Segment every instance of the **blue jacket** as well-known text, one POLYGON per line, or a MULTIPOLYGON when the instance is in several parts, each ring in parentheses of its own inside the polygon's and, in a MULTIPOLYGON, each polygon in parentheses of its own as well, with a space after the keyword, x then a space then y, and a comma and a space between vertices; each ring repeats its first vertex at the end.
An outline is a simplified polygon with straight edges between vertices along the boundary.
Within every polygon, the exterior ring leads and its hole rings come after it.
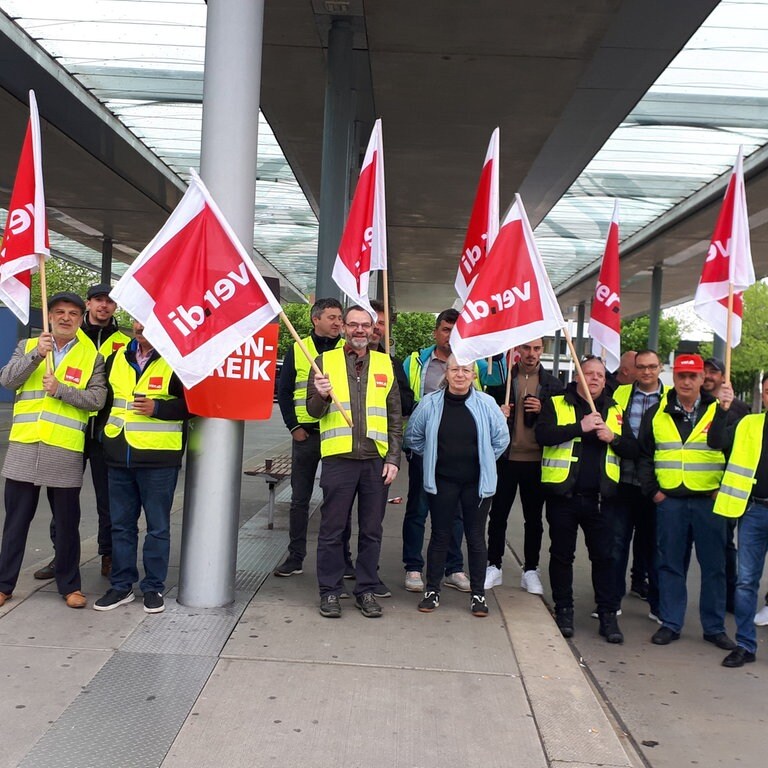
MULTIPOLYGON (((495 495, 497 480, 496 461, 507 447, 510 439, 505 418, 493 398, 472 388, 465 404, 473 416, 477 426, 480 467, 479 494, 482 499, 495 495)), ((406 431, 406 437, 410 449, 423 456, 423 480, 424 490, 428 493, 436 494, 435 470, 437 459, 437 447, 438 431, 443 411, 445 390, 441 389, 425 396, 419 402, 409 420, 406 431)))

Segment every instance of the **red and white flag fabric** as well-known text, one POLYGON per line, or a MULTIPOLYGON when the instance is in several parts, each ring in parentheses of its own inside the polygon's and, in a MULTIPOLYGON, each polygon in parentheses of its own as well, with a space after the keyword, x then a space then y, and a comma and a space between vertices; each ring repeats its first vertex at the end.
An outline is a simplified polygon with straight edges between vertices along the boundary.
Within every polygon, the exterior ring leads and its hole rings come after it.
POLYGON ((732 348, 740 344, 743 310, 743 291, 756 282, 751 253, 748 216, 743 171, 742 147, 740 147, 734 168, 728 184, 720 213, 707 254, 694 301, 694 310, 713 330, 721 338, 727 341, 728 302, 729 284, 733 286, 733 307, 730 344, 732 348))
POLYGON ((562 328, 565 324, 538 249, 520 196, 516 195, 515 201, 506 216, 484 266, 470 290, 450 337, 451 349, 462 366, 478 359, 505 352, 514 347, 562 328))
POLYGON ((247 342, 281 311, 280 303, 273 295, 202 181, 194 172, 188 190, 164 226, 137 258, 109 294, 118 304, 144 325, 144 336, 170 365, 186 387, 192 387, 206 377, 239 347, 247 342))
POLYGON ((370 138, 332 273, 335 282, 352 302, 366 308, 375 319, 377 313, 370 307, 369 293, 370 271, 387 269, 384 165, 381 120, 377 118, 370 138))
POLYGON ((619 203, 616 199, 610 224, 602 263, 591 309, 588 332, 593 341, 593 352, 599 355, 603 352, 606 365, 611 370, 618 368, 620 357, 620 324, 621 320, 620 303, 619 232, 619 203))
POLYGON ((39 269, 39 257, 49 258, 50 254, 42 169, 41 138, 39 118, 34 91, 29 91, 30 117, 22 149, 10 202, 0 253, 0 298, 14 313, 23 324, 29 323, 31 274, 39 269))
POLYGON ((465 239, 455 282, 456 291, 461 299, 465 300, 474 281, 485 263, 488 254, 499 231, 499 128, 497 127, 493 132, 486 154, 465 239))

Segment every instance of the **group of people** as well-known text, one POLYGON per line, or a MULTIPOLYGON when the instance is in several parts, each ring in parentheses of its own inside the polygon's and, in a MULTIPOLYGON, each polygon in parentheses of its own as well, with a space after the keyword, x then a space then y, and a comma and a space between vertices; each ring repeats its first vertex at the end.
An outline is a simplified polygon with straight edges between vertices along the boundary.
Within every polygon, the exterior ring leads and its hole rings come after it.
POLYGON ((187 410, 181 381, 143 335, 143 325, 133 320, 133 339, 122 333, 114 319, 116 304, 109 296, 110 285, 100 284, 89 287, 85 301, 76 293, 60 292, 49 297, 47 309, 50 330, 18 344, 9 362, 0 370, 0 385, 16 392, 7 454, 3 465, 5 518, 0 549, 0 606, 11 600, 19 577, 29 528, 37 507, 41 488, 45 486, 52 513, 51 536, 55 557, 34 575, 40 579, 55 579, 59 593, 70 608, 84 608, 88 601, 81 588, 80 559, 80 492, 85 465, 90 462, 98 514, 98 543, 102 575, 110 579, 110 588, 92 606, 104 612, 135 600, 134 586, 139 579, 137 565, 138 523, 142 507, 147 521, 143 549, 144 576, 139 583, 146 613, 162 613, 170 550, 170 513, 186 439, 187 410))

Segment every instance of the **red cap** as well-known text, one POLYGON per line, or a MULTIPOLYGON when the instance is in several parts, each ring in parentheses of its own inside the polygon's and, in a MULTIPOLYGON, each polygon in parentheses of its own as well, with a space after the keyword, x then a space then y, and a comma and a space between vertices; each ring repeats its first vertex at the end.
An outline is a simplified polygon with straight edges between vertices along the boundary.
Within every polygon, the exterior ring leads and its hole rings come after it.
POLYGON ((702 357, 697 354, 681 354, 674 360, 673 371, 676 372, 703 372, 704 368, 704 362, 702 357))

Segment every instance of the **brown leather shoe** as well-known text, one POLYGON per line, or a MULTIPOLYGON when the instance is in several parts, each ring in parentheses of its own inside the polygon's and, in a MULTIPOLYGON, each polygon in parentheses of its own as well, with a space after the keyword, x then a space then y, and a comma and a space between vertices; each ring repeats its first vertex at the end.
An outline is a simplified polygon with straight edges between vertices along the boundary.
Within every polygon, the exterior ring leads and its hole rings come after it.
POLYGON ((64 598, 68 607, 77 609, 84 608, 87 604, 87 597, 80 591, 75 591, 68 594, 64 598))
POLYGON ((103 555, 101 559, 101 575, 105 577, 109 577, 111 573, 112 565, 112 555, 103 555))
POLYGON ((50 580, 54 578, 55 559, 52 559, 48 564, 38 570, 34 572, 33 577, 37 580, 50 580))
POLYGON ((0 607, 1 607, 7 602, 12 599, 12 594, 8 594, 0 592, 0 607))

